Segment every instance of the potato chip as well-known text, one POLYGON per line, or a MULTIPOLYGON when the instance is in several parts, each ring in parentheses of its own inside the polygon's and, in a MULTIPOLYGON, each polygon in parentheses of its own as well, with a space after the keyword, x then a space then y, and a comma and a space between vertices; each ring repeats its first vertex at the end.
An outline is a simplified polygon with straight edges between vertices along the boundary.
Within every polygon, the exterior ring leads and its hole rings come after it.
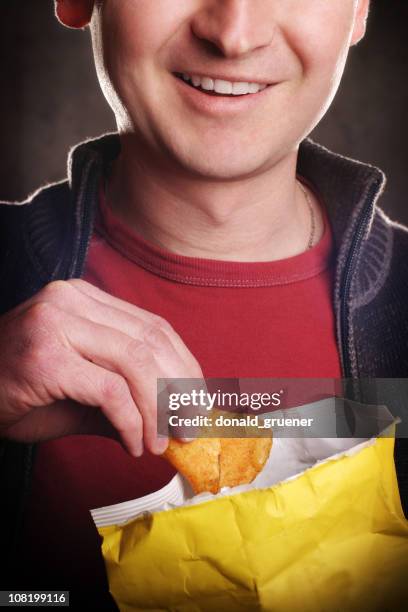
MULTIPOLYGON (((272 443, 272 437, 247 437, 255 432, 255 428, 247 427, 242 430, 245 437, 222 437, 198 438, 189 443, 184 443, 174 439, 170 439, 168 447, 163 456, 188 480, 196 494, 204 492, 218 493, 222 487, 233 487, 252 482, 264 466, 270 454, 272 443)), ((219 428, 222 434, 228 434, 228 430, 219 428)), ((224 413, 220 411, 215 411, 214 417, 224 413)), ((208 427, 203 431, 209 431, 208 427)))
POLYGON ((206 491, 213 493, 218 492, 220 476, 219 471, 219 460, 221 449, 220 439, 214 438, 200 438, 188 443, 183 443, 175 439, 170 439, 169 444, 163 455, 189 482, 196 494, 206 491))

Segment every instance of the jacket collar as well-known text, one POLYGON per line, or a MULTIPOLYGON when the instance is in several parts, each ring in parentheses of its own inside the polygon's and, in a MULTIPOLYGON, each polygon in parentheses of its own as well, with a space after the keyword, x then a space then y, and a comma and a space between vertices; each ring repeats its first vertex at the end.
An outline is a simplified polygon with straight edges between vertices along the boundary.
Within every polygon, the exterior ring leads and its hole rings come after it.
POLYGON ((364 209, 366 207, 367 221, 367 233, 370 230, 376 210, 376 203, 383 190, 386 180, 382 171, 375 167, 334 153, 306 138, 300 146, 298 161, 298 174, 305 176, 316 188, 325 203, 333 229, 335 241, 338 248, 345 242, 349 242, 357 221, 364 209))
MULTIPOLYGON (((367 202, 367 197, 371 194, 367 220, 368 233, 374 217, 377 201, 383 190, 386 180, 382 171, 375 167, 334 153, 307 138, 300 144, 298 160, 298 173, 310 181, 315 187, 325 203, 332 226, 336 244, 338 248, 344 241, 349 242, 355 224, 367 202)), ((76 195, 80 193, 89 177, 90 165, 93 172, 100 173, 120 153, 120 141, 117 133, 110 133, 99 138, 86 141, 73 148, 70 153, 68 163, 68 178, 71 189, 76 195)))
MULTIPOLYGON (((298 160, 298 173, 310 181, 322 198, 325 204, 332 227, 337 255, 335 297, 335 309, 339 308, 344 291, 345 277, 351 270, 350 295, 347 299, 353 299, 353 294, 364 300, 363 294, 373 297, 373 286, 380 288, 390 251, 390 234, 385 215, 376 206, 385 184, 385 176, 378 168, 334 153, 306 138, 300 145, 298 160), (375 229, 375 241, 369 239, 375 229), (359 266, 362 259, 370 264, 359 266), (363 270, 358 277, 357 268, 363 270)), ((68 276, 81 276, 91 235, 98 198, 98 189, 103 171, 120 152, 120 140, 118 134, 112 132, 97 139, 82 142, 71 151, 68 164, 68 179, 75 213, 74 248, 71 267, 68 276)))

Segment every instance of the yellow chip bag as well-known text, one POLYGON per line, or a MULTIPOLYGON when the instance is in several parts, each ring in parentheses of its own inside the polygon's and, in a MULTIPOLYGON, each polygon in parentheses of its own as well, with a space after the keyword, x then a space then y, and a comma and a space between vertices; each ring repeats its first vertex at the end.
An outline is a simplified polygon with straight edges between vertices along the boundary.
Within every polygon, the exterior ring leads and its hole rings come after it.
MULTIPOLYGON (((286 480, 269 487, 246 490, 231 489, 214 496, 199 496, 179 506, 180 500, 168 495, 172 482, 156 498, 171 501, 160 510, 145 512, 123 523, 122 504, 115 506, 112 514, 108 508, 91 511, 103 541, 102 547, 111 591, 121 611, 222 612, 254 611, 279 612, 392 612, 405 609, 408 598, 408 525, 401 508, 393 458, 394 437, 379 436, 325 460, 286 480)), ((288 441, 275 439, 272 452, 281 445, 288 441)))

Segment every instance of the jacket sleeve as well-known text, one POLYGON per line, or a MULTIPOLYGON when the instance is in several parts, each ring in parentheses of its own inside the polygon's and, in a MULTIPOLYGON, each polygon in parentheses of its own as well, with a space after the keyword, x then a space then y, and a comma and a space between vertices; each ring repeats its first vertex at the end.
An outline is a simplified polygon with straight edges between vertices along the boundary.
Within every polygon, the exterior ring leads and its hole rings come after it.
POLYGON ((15 293, 18 269, 18 256, 23 254, 22 233, 21 229, 24 223, 24 209, 23 205, 4 202, 0 202, 0 314, 6 312, 11 306, 13 293, 15 293))
POLYGON ((0 315, 38 292, 42 287, 55 278, 67 256, 70 248, 73 219, 69 188, 66 181, 50 185, 38 191, 29 199, 22 203, 14 203, 0 202, 0 315))
MULTIPOLYGON (((31 297, 52 279, 48 271, 54 269, 58 257, 65 242, 62 237, 66 236, 70 226, 70 202, 67 182, 49 186, 35 193, 33 197, 22 203, 0 202, 0 316, 31 297)), ((12 577, 13 557, 18 540, 25 504, 30 488, 32 466, 36 446, 32 444, 20 444, 0 437, 0 494, 2 501, 0 505, 0 520, 3 525, 7 525, 3 547, 8 561, 7 567, 12 577)))

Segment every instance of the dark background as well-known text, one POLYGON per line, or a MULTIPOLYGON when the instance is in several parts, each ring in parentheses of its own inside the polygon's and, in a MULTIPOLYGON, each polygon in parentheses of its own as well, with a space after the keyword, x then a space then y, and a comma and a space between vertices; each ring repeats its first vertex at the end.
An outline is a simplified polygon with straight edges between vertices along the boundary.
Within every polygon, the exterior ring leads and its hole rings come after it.
MULTIPOLYGON (((58 180, 65 176, 67 150, 80 140, 115 128, 112 114, 99 90, 92 61, 89 32, 68 30, 59 25, 53 15, 53 4, 51 0, 1 2, 0 44, 1 93, 0 97, 1 129, 0 199, 13 200, 22 199, 44 182, 58 180)), ((381 205, 391 217, 408 224, 408 208, 405 204, 408 191, 407 152, 408 123, 406 119, 408 104, 407 60, 408 2, 404 0, 373 0, 366 39, 352 50, 341 89, 330 111, 313 135, 316 140, 340 153, 377 165, 388 175, 388 186, 381 205)))

